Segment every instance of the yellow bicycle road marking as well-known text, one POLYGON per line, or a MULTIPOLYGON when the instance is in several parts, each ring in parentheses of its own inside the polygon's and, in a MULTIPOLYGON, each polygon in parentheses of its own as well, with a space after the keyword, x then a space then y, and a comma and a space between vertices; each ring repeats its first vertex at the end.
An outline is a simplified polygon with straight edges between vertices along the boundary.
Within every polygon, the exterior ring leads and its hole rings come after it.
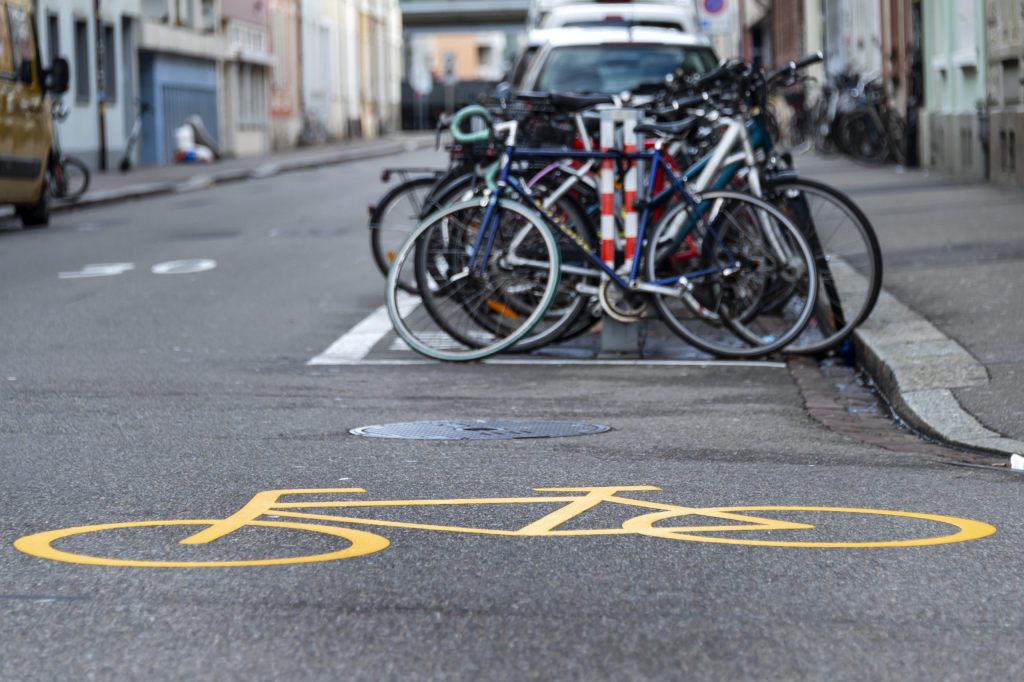
POLYGON ((751 546, 819 548, 884 548, 938 545, 978 539, 994 534, 997 529, 987 523, 935 514, 847 507, 783 506, 690 507, 620 496, 624 492, 660 492, 656 486, 601 486, 562 488, 533 488, 536 493, 578 493, 574 495, 541 495, 529 497, 401 500, 362 500, 283 502, 280 497, 366 493, 363 488, 299 489, 261 491, 235 513, 223 519, 158 520, 102 524, 47 531, 16 539, 13 547, 29 555, 61 562, 106 566, 162 568, 267 566, 330 561, 367 555, 387 548, 391 542, 379 534, 348 527, 354 525, 508 537, 567 537, 613 535, 639 535, 664 539, 751 546), (314 555, 233 561, 158 561, 110 558, 69 552, 53 547, 53 543, 68 537, 101 531, 161 526, 206 526, 180 541, 179 545, 205 545, 248 526, 314 532, 341 538, 351 544, 345 549, 314 555), (716 533, 814 530, 816 525, 751 515, 747 512, 788 512, 857 514, 911 519, 951 526, 958 530, 950 534, 890 540, 856 541, 808 541, 763 539, 710 535, 716 533), (294 511, 301 509, 354 509, 465 506, 527 505, 560 503, 560 507, 518 529, 483 528, 432 524, 294 511), (598 506, 607 503, 650 510, 623 522, 620 527, 563 529, 559 527, 598 506), (687 517, 705 517, 733 523, 710 525, 655 525, 687 517), (275 521, 260 519, 265 516, 297 520, 275 521))

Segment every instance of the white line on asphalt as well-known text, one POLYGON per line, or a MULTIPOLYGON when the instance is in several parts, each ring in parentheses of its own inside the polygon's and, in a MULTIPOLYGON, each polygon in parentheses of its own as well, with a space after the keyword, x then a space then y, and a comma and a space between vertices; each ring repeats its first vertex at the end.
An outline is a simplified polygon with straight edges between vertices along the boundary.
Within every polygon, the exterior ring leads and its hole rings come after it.
MULTIPOLYGON (((441 364, 430 359, 366 359, 367 355, 393 329, 385 306, 381 306, 342 336, 323 352, 308 362, 306 366, 416 366, 441 364)), ((481 364, 525 366, 575 366, 694 367, 702 368, 721 367, 784 369, 787 364, 780 362, 755 361, 647 359, 577 358, 532 357, 500 357, 483 360, 481 364)), ((398 302, 400 309, 406 306, 418 304, 420 298, 400 291, 398 302)), ((390 350, 412 351, 400 339, 396 339, 390 350)))
MULTIPOLYGON (((393 329, 388 316, 386 306, 381 306, 338 339, 322 353, 309 361, 307 365, 343 365, 362 360, 385 335, 393 329)), ((416 298, 399 291, 398 299, 399 307, 413 302, 416 298)))

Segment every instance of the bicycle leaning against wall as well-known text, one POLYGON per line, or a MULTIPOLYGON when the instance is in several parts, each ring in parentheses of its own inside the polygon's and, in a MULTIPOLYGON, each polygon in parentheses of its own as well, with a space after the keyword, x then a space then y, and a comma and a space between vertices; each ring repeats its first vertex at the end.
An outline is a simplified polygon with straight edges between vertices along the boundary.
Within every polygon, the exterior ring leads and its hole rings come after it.
POLYGON ((87 191, 90 181, 90 171, 84 162, 76 157, 64 154, 61 146, 59 132, 59 123, 64 121, 68 118, 70 111, 68 107, 60 98, 53 102, 53 145, 48 172, 50 194, 53 198, 71 202, 77 201, 87 191))

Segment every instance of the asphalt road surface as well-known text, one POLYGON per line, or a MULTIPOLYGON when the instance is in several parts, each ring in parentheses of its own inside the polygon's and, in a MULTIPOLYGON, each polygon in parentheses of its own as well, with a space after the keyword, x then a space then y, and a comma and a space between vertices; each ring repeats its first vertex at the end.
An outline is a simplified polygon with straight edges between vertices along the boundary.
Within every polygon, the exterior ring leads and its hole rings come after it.
POLYGON ((941 679, 1014 679, 1022 676, 1021 477, 1004 471, 953 465, 940 457, 887 450, 829 431, 807 413, 801 392, 786 365, 543 363, 453 366, 411 361, 308 365, 383 304, 383 283, 369 256, 364 206, 381 192, 377 173, 386 165, 431 163, 434 155, 424 152, 57 216, 47 231, 21 231, 13 223, 0 225, 0 539, 0 679, 941 679), (349 434, 350 428, 393 422, 472 419, 559 420, 608 425, 608 432, 571 438, 439 441, 376 439, 349 434), (212 524, 242 510, 260 491, 307 491, 262 496, 233 527, 212 524), (41 535, 47 531, 100 525, 83 532, 41 535), (106 526, 160 519, 182 523, 106 526))

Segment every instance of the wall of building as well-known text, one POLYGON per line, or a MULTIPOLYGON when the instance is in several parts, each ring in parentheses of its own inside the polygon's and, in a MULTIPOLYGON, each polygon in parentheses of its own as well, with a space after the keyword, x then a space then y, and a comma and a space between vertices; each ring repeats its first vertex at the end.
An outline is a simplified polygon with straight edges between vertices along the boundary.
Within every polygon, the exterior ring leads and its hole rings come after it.
MULTIPOLYGON (((97 69, 96 24, 92 0, 37 0, 37 29, 40 53, 45 64, 49 64, 53 55, 67 58, 71 70, 70 89, 63 101, 68 105, 70 113, 66 121, 58 124, 64 151, 84 159, 94 169, 99 161, 99 127, 97 69), (86 88, 77 87, 83 74, 86 88), (81 41, 83 27, 85 40, 81 41)), ((141 11, 141 0, 104 0, 102 22, 114 40, 105 49, 112 51, 113 73, 105 73, 107 81, 105 108, 106 143, 108 151, 108 166, 116 165, 125 146, 135 112, 135 101, 138 91, 138 69, 134 46, 136 25, 141 11)))
POLYGON ((990 151, 989 166, 990 176, 993 181, 1002 184, 1024 185, 1024 83, 1020 80, 1024 74, 1024 16, 1017 2, 1006 0, 985 0, 987 55, 987 71, 986 94, 989 107, 988 133, 987 137, 990 151))
POLYGON ((985 108, 986 58, 986 43, 984 5, 973 0, 957 0, 950 2, 923 3, 923 33, 924 106, 920 114, 920 131, 919 150, 921 165, 959 175, 985 177, 987 161, 981 135, 981 119, 978 114, 985 108))
POLYGON ((828 71, 834 73, 849 70, 862 74, 882 74, 881 8, 878 0, 822 0, 825 23, 824 28, 824 45, 828 71))
POLYGON ((225 58, 221 65, 220 115, 222 132, 221 139, 222 149, 225 155, 238 157, 261 155, 271 152, 270 111, 270 81, 274 58, 271 54, 269 12, 265 0, 225 0, 221 7, 224 33, 227 47, 225 58))
POLYGON ((302 128, 301 107, 301 84, 299 7, 298 0, 269 0, 271 35, 271 49, 275 60, 271 73, 271 140, 274 149, 286 149, 295 146, 302 128))
POLYGON ((141 142, 142 160, 143 164, 166 164, 173 161, 175 149, 174 130, 185 123, 188 116, 200 115, 206 128, 219 143, 218 90, 217 62, 173 54, 144 51, 140 55, 140 88, 143 99, 151 104, 151 110, 144 119, 141 142))

